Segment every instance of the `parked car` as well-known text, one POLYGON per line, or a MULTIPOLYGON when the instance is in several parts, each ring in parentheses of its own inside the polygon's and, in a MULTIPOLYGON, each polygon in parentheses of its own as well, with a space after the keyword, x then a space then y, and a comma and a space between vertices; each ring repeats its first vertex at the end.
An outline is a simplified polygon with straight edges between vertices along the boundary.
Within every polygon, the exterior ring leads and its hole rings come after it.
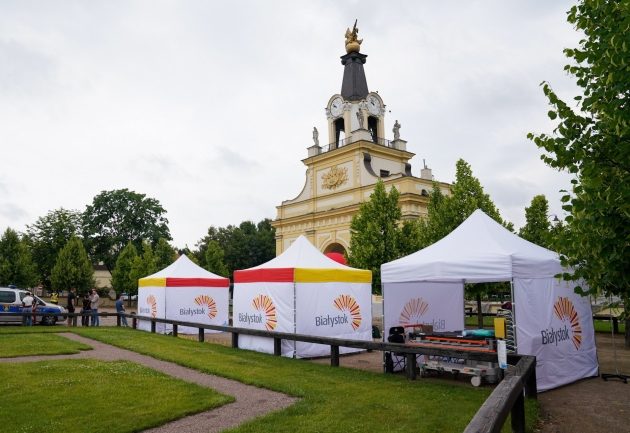
MULTIPOLYGON (((129 295, 126 293, 122 293, 122 299, 126 301, 129 300, 129 295)), ((137 295, 132 295, 130 299, 134 301, 137 300, 137 295)))
MULTIPOLYGON (((67 311, 64 307, 46 302, 37 296, 33 295, 37 306, 37 313, 44 316, 38 316, 37 322, 47 325, 54 325, 58 321, 63 321, 66 317, 67 311)), ((6 312, 17 313, 22 312, 22 299, 26 296, 27 290, 9 287, 0 287, 0 312, 6 312)), ((22 316, 11 316, 0 314, 0 322, 4 323, 11 322, 22 323, 22 316)))

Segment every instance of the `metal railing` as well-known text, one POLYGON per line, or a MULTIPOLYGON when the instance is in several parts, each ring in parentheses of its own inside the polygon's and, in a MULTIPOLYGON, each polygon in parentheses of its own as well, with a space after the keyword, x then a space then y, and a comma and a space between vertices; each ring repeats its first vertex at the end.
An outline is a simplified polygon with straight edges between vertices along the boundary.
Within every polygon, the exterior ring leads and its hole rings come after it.
MULTIPOLYGON (((198 328, 198 341, 203 342, 205 338, 205 329, 231 333, 231 346, 238 349, 239 334, 271 338, 274 342, 274 356, 281 356, 282 340, 330 345, 330 365, 337 368, 340 364, 339 347, 346 347, 402 354, 406 357, 406 377, 411 380, 416 379, 416 355, 439 356, 489 362, 497 362, 497 353, 466 351, 454 349, 409 346, 402 344, 344 339, 280 332, 275 332, 229 326, 204 324, 123 313, 97 313, 98 317, 117 317, 117 326, 121 326, 121 316, 131 319, 133 329, 137 329, 138 321, 150 321, 150 333, 156 333, 158 323, 173 325, 171 336, 178 337, 179 326, 198 328)), ((466 428, 465 433, 492 433, 499 432, 510 414, 512 431, 520 433, 525 431, 525 422, 524 397, 537 398, 535 365, 537 359, 533 356, 508 354, 508 369, 505 377, 497 386, 484 403, 466 428)), ((91 313, 68 313, 63 316, 72 318, 73 326, 77 326, 77 317, 92 317, 91 313)), ((25 317, 33 313, 0 313, 2 315, 25 317)))
MULTIPOLYGON (((340 140, 321 147, 320 154, 328 152, 345 146, 353 143, 358 141, 360 141, 351 137, 344 139, 340 140)), ((391 141, 384 138, 372 138, 371 142, 378 145, 385 147, 394 148, 391 141)))

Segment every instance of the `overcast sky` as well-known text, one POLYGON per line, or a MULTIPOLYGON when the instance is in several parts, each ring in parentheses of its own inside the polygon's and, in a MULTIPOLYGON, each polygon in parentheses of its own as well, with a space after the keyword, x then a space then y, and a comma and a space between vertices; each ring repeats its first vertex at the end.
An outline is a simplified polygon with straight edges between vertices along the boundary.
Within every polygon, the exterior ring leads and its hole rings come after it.
POLYGON ((321 145, 328 141, 324 108, 331 95, 340 92, 343 70, 339 57, 344 54, 344 32, 358 18, 369 91, 378 91, 387 106, 386 138, 391 138, 394 120, 401 122, 401 137, 415 156, 412 160, 412 174, 419 176, 423 158, 439 181, 453 182, 456 159, 464 158, 505 217, 519 227, 524 224, 524 210, 535 194, 546 194, 553 213, 561 214, 558 191, 569 187, 569 175, 552 170, 539 160, 540 152, 526 137, 527 132, 550 132, 553 126, 546 116, 549 107, 538 84, 545 79, 567 101, 577 93, 573 79, 565 74, 563 48, 576 46, 580 36, 565 20, 571 1, 264 1, 50 1, 0 0, 0 231, 9 227, 21 231, 52 209, 62 208, 82 210, 100 191, 127 188, 159 200, 165 208, 176 247, 193 246, 210 227, 276 217, 276 205, 299 194, 304 184, 306 148, 312 145, 312 126, 319 128, 321 145))

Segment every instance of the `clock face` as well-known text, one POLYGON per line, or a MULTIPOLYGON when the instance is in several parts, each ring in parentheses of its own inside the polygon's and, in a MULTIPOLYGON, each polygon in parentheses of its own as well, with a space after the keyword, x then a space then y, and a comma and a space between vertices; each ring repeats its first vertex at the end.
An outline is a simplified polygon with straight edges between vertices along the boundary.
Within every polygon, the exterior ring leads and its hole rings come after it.
POLYGON ((341 97, 336 97, 332 102, 330 107, 330 111, 333 116, 337 117, 341 115, 343 111, 343 101, 341 97))
POLYGON ((367 104, 368 110, 371 114, 375 115, 379 115, 381 112, 381 105, 380 101, 377 97, 373 95, 369 95, 367 99, 367 104))

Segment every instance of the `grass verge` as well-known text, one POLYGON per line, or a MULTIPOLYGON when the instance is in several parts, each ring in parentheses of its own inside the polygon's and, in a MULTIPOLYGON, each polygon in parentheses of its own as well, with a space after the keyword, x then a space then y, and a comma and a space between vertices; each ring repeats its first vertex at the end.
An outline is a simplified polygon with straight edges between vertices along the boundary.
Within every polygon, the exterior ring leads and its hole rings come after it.
POLYGON ((27 334, 26 336, 22 334, 9 334, 3 335, 0 339, 0 358, 8 358, 22 356, 75 354, 83 350, 88 350, 92 349, 90 346, 55 335, 43 333, 41 334, 27 334))
MULTIPOLYGON (((452 382, 437 383, 421 380, 411 382, 398 375, 384 375, 346 368, 333 368, 305 361, 277 357, 210 344, 201 344, 193 341, 119 328, 80 328, 73 332, 107 343, 209 373, 237 380, 241 382, 282 392, 302 398, 299 402, 287 409, 249 422, 231 431, 238 432, 322 432, 333 431, 356 432, 461 432, 492 390, 488 388, 477 388, 452 382)), ((537 404, 528 400, 527 414, 529 430, 537 418, 537 404)))
POLYGON ((28 432, 67 433, 80 432, 103 433, 117 433, 141 431, 187 415, 210 409, 232 401, 232 397, 224 396, 210 389, 169 377, 161 373, 127 361, 108 362, 93 360, 60 360, 28 363, 0 364, 0 380, 1 385, 0 405, 4 414, 2 422, 2 432, 28 432))

